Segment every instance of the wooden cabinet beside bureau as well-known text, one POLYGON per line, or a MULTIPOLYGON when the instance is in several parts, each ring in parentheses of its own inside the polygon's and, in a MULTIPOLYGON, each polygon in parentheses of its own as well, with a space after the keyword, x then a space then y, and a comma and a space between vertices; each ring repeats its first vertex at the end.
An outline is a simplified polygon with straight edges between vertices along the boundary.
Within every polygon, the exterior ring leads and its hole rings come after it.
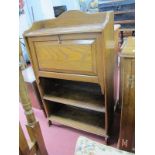
POLYGON ((83 13, 79 11, 70 11, 64 13, 56 19, 41 21, 34 23, 30 29, 24 33, 24 37, 34 71, 37 82, 49 123, 56 122, 78 129, 80 129, 95 134, 103 136, 107 139, 109 135, 113 111, 113 77, 115 57, 114 46, 114 35, 113 12, 90 14, 83 13))
POLYGON ((134 141, 135 141, 134 137, 135 129, 135 41, 134 37, 128 37, 124 43, 122 49, 122 51, 120 55, 120 94, 121 112, 121 116, 120 131, 118 145, 119 148, 125 150, 129 151, 133 151, 135 146, 134 145, 134 141))

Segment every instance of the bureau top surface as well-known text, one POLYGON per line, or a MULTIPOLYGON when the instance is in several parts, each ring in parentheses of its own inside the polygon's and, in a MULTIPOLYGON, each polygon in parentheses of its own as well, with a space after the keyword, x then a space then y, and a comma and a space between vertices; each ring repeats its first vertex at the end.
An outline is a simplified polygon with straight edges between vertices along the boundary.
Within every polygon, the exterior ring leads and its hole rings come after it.
POLYGON ((98 32, 101 32, 109 21, 109 17, 113 15, 113 13, 112 12, 96 13, 92 14, 86 13, 79 11, 69 11, 64 13, 60 16, 58 18, 41 21, 35 22, 29 30, 25 31, 24 36, 26 37, 45 36, 52 35, 78 33, 98 32))

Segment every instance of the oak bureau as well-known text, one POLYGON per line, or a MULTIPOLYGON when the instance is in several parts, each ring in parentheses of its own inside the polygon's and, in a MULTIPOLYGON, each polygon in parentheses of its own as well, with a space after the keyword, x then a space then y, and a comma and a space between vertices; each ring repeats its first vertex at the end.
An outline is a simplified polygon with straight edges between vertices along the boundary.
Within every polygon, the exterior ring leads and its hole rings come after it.
POLYGON ((35 22, 29 30, 24 33, 24 37, 36 79, 46 113, 49 124, 50 125, 55 122, 91 133, 105 137, 107 142, 110 132, 111 124, 112 120, 114 99, 113 98, 113 77, 115 57, 114 46, 114 25, 113 23, 114 17, 112 12, 88 14, 78 11, 69 11, 64 13, 56 19, 53 19, 35 22))

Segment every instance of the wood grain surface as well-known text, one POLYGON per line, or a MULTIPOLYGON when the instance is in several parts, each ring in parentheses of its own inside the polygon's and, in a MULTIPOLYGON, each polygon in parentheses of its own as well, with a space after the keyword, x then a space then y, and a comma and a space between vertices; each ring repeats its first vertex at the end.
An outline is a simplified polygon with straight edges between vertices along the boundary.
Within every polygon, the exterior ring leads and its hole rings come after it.
POLYGON ((92 66, 95 64, 93 62, 95 61, 93 55, 96 53, 94 48, 92 48, 92 44, 94 43, 94 40, 75 40, 71 41, 60 41, 60 43, 57 41, 39 42, 35 42, 36 53, 40 70, 54 71, 56 70, 60 72, 69 71, 73 73, 80 73, 84 72, 90 74, 95 74, 96 70, 96 66, 92 66))

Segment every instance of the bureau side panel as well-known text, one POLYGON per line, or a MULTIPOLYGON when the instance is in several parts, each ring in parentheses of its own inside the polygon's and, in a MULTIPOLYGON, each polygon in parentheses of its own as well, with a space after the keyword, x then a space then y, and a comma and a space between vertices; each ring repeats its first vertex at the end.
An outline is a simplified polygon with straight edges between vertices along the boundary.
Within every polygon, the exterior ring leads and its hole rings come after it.
POLYGON ((32 40, 29 38, 24 37, 26 38, 24 38, 25 40, 26 47, 30 58, 30 61, 32 65, 35 76, 36 81, 37 85, 41 98, 41 99, 43 103, 43 107, 45 111, 45 115, 48 116, 48 110, 46 106, 45 105, 45 101, 44 103, 43 96, 44 92, 41 85, 40 86, 39 74, 39 70, 37 62, 35 53, 33 44, 33 40, 32 40))
POLYGON ((108 21, 105 27, 102 32, 102 50, 103 54, 104 72, 104 76, 105 94, 105 101, 106 111, 106 115, 105 119, 106 127, 107 134, 111 134, 112 124, 113 116, 114 98, 114 73, 115 59, 114 42, 114 17, 113 13, 109 13, 109 17, 107 17, 107 21, 108 21))

